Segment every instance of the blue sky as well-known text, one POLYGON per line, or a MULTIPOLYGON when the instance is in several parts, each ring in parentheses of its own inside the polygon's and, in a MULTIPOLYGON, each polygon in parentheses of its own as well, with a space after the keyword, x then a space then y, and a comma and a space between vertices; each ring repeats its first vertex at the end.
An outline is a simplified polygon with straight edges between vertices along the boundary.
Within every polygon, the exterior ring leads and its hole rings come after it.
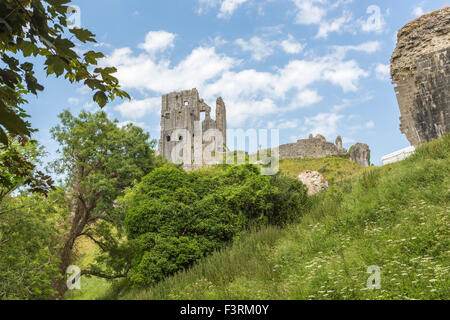
MULTIPOLYGON (((229 128, 280 128, 280 143, 286 143, 307 137, 309 133, 322 134, 331 142, 340 134, 347 148, 356 142, 367 143, 372 150, 372 162, 379 166, 381 156, 410 145, 399 129, 399 111, 393 87, 389 78, 389 59, 395 47, 397 30, 419 15, 450 5, 450 0, 398 0, 394 1, 356 0, 169 0, 161 1, 124 0, 79 0, 72 3, 80 8, 81 26, 95 32, 98 43, 94 48, 105 53, 107 57, 100 64, 119 67, 117 75, 123 86, 134 98, 130 101, 115 101, 106 108, 107 114, 123 123, 131 121, 147 130, 153 138, 159 138, 160 96, 171 91, 195 88, 210 106, 214 107, 216 98, 221 95, 227 106, 229 128)), ((38 76, 46 89, 36 97, 30 97, 27 109, 31 116, 33 126, 39 130, 35 137, 47 148, 49 161, 56 156, 57 144, 50 138, 49 129, 58 123, 57 114, 67 108, 76 113, 83 109, 94 112, 98 108, 92 101, 92 93, 81 85, 71 84, 39 72, 38 76)), ((94 47, 79 44, 76 49, 81 53, 94 47)))

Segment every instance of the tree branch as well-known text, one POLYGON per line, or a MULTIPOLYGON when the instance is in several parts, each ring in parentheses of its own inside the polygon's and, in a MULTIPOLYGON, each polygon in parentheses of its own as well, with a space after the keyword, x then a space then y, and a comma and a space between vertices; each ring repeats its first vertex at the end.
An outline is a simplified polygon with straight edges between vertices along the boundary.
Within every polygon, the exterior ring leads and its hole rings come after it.
POLYGON ((104 273, 92 270, 82 270, 81 272, 81 276, 85 275, 89 275, 98 277, 110 280, 127 277, 127 274, 128 272, 123 273, 125 274, 112 275, 104 274, 104 273))
POLYGON ((86 232, 79 234, 79 236, 85 236, 92 240, 92 241, 100 247, 103 251, 107 251, 107 249, 105 245, 99 241, 95 239, 92 235, 86 232))
POLYGON ((26 208, 32 207, 32 205, 28 206, 22 206, 10 209, 4 210, 5 211, 0 211, 0 216, 9 212, 10 212, 21 209, 26 208))

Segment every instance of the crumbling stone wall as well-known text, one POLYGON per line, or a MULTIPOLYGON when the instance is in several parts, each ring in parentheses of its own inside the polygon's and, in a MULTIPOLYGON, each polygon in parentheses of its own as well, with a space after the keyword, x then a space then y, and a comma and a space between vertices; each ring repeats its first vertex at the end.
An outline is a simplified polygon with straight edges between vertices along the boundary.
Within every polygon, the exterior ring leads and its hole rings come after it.
POLYGON ((325 137, 319 134, 314 138, 311 134, 308 139, 301 139, 294 143, 287 144, 279 146, 279 155, 281 159, 304 158, 321 158, 335 155, 346 154, 347 152, 342 146, 342 141, 341 137, 338 137, 335 144, 326 141, 325 137))
POLYGON ((397 46, 391 58, 391 76, 394 84, 401 115, 401 123, 400 128, 412 145, 417 146, 432 139, 442 137, 445 133, 450 131, 450 7, 445 8, 425 15, 409 23, 398 32, 397 46))
POLYGON ((355 145, 351 147, 350 152, 350 157, 354 162, 363 166, 368 167, 370 166, 370 149, 368 145, 366 144, 360 143, 356 143, 355 145))
MULTIPOLYGON (((219 97, 216 102, 216 120, 211 119, 211 107, 206 104, 199 96, 198 90, 194 89, 177 92, 173 92, 162 96, 161 123, 161 135, 158 147, 158 154, 170 160, 172 159, 172 152, 176 145, 182 140, 188 138, 176 133, 181 129, 185 129, 191 140, 192 148, 191 152, 194 154, 194 148, 198 148, 201 154, 201 147, 211 142, 203 140, 203 135, 210 129, 217 129, 222 133, 224 145, 217 148, 225 150, 227 122, 226 124, 226 108, 222 98, 219 97), (196 145, 196 141, 201 141, 201 145, 196 145), (200 122, 201 127, 194 125, 200 122), (204 112, 204 119, 203 121, 201 115, 204 112)), ((185 169, 194 169, 194 157, 192 157, 192 163, 184 163, 185 169)))

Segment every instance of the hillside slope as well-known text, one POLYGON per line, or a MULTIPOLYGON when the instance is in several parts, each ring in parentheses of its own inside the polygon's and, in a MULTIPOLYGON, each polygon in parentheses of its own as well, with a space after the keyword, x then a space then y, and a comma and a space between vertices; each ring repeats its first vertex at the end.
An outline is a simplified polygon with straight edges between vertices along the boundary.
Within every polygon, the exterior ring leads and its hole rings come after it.
POLYGON ((446 299, 450 298, 450 231, 450 135, 424 145, 410 158, 399 163, 379 168, 369 168, 353 179, 332 188, 326 193, 314 198, 311 210, 297 223, 283 230, 270 227, 247 234, 233 244, 231 248, 218 252, 202 260, 190 269, 179 273, 145 290, 126 290, 119 297, 123 299, 446 299), (371 265, 380 269, 381 289, 369 290, 366 283, 370 275, 366 272, 371 265))

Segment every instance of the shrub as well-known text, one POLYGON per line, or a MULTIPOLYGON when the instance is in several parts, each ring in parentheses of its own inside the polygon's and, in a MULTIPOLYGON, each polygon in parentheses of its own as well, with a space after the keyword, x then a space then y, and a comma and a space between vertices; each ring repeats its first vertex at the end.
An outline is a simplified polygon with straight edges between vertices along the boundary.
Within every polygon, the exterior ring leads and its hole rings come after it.
POLYGON ((209 253, 227 245, 245 229, 255 225, 260 226, 266 224, 283 225, 301 214, 307 202, 306 190, 301 183, 296 179, 280 175, 270 177, 261 175, 258 167, 251 165, 244 165, 201 170, 196 172, 188 173, 178 168, 166 166, 154 170, 124 196, 121 202, 126 212, 125 224, 128 237, 135 253, 129 274, 129 278, 133 284, 142 286, 157 282, 164 277, 189 266, 195 261, 209 253))

